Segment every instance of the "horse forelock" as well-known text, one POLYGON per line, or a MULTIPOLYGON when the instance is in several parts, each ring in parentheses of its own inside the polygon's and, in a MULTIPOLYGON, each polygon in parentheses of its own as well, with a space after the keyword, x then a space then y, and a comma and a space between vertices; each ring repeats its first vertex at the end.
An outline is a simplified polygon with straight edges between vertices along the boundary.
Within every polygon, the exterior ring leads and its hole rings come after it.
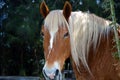
POLYGON ((45 26, 46 30, 47 28, 50 34, 50 44, 49 48, 52 49, 54 40, 55 37, 57 32, 58 32, 59 27, 66 27, 68 24, 64 17, 62 13, 62 10, 54 10, 50 12, 45 19, 44 24, 44 28, 45 26))

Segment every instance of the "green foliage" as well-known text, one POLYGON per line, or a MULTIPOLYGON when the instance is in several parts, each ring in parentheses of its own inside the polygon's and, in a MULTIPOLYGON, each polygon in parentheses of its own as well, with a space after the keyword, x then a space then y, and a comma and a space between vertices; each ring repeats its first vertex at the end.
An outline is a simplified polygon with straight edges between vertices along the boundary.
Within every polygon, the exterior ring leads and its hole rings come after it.
POLYGON ((0 44, 1 51, 0 64, 0 71, 1 75, 36 75, 40 75, 42 67, 42 65, 40 62, 40 61, 43 57, 43 53, 42 44, 40 36, 40 21, 42 21, 41 17, 40 19, 39 8, 39 3, 40 1, 33 2, 30 0, 19 0, 21 1, 15 0, 13 1, 7 0, 6 5, 2 10, 6 13, 8 14, 8 18, 3 21, 3 25, 0 31, 1 31, 2 35, 0 36, 1 38, 1 40, 0 40, 2 44, 0 44), (10 68, 15 71, 12 71, 8 68, 10 68), (30 69, 26 67, 30 67, 32 69, 30 69), (39 67, 35 67, 38 65, 39 65, 39 67), (37 73, 34 72, 38 71, 37 72, 37 73))
MULTIPOLYGON (((120 3, 119 1, 118 3, 115 3, 115 1, 112 0, 105 0, 102 5, 102 6, 105 9, 105 12, 108 12, 109 13, 108 19, 111 19, 112 20, 112 23, 110 25, 113 26, 114 34, 116 35, 114 36, 115 39, 114 40, 115 43, 116 43, 116 46, 115 47, 117 48, 117 52, 116 53, 114 53, 114 55, 113 55, 115 58, 120 59, 120 40, 119 40, 119 37, 117 32, 117 30, 119 28, 117 24, 117 18, 116 18, 116 13, 119 13, 117 12, 118 10, 115 8, 117 4, 120 3), (116 9, 117 11, 115 11, 116 9)), ((118 1, 116 0, 116 1, 118 1)))

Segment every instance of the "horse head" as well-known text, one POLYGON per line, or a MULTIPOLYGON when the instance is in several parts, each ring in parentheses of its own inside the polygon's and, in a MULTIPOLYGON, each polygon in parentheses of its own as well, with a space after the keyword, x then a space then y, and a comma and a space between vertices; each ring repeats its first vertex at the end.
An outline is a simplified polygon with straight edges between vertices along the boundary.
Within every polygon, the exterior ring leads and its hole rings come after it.
POLYGON ((69 26, 68 23, 69 25, 68 21, 71 14, 71 9, 72 11, 71 4, 70 6, 69 2, 66 2, 63 8, 63 10, 57 10, 49 11, 49 9, 45 2, 42 2, 40 6, 40 12, 42 16, 43 16, 45 20, 44 19, 44 23, 42 27, 41 33, 43 37, 44 57, 45 55, 45 64, 43 68, 43 73, 46 79, 58 79, 56 80, 60 79, 60 80, 62 79, 62 75, 61 72, 64 66, 65 60, 69 57, 70 57, 71 50, 70 47, 70 38, 69 31, 67 26, 69 26))

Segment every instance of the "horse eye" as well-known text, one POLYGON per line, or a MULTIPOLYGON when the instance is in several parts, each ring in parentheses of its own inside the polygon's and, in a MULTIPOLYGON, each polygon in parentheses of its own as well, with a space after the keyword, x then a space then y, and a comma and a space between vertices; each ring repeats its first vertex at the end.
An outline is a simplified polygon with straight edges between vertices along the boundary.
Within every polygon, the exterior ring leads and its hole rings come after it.
POLYGON ((44 37, 44 33, 42 32, 41 31, 41 36, 44 37))
POLYGON ((64 34, 64 38, 68 37, 69 35, 68 31, 67 33, 64 34))

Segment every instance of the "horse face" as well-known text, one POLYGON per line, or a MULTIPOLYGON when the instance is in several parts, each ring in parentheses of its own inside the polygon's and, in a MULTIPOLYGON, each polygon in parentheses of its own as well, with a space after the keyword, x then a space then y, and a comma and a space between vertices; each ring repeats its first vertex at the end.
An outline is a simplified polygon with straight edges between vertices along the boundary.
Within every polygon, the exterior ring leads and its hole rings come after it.
POLYGON ((61 76, 61 71, 63 67, 65 61, 70 55, 70 37, 67 29, 65 26, 64 28, 62 27, 58 29, 58 33, 57 31, 54 39, 53 39, 50 34, 48 30, 43 27, 42 32, 43 35, 44 33, 44 43, 43 41, 44 53, 46 62, 43 69, 43 74, 44 72, 45 77, 50 77, 48 78, 54 79, 56 75, 57 76, 61 76))
MULTIPOLYGON (((54 79, 61 80, 62 78, 61 70, 62 70, 65 60, 70 56, 70 38, 68 30, 66 26, 64 25, 57 25, 57 29, 55 33, 54 30, 50 30, 54 28, 49 29, 46 27, 49 27, 49 24, 48 26, 44 25, 42 28, 43 43, 44 51, 45 61, 46 61, 44 66, 43 69, 43 73, 46 79, 54 79)), ((71 10, 71 5, 67 2, 66 2, 63 10, 64 20, 65 18, 67 22, 69 17, 70 16, 71 10)), ((49 13, 49 10, 46 4, 44 3, 46 2, 43 2, 40 7, 40 11, 44 18, 46 18, 49 13)), ((54 20, 52 23, 54 24, 54 20)))

